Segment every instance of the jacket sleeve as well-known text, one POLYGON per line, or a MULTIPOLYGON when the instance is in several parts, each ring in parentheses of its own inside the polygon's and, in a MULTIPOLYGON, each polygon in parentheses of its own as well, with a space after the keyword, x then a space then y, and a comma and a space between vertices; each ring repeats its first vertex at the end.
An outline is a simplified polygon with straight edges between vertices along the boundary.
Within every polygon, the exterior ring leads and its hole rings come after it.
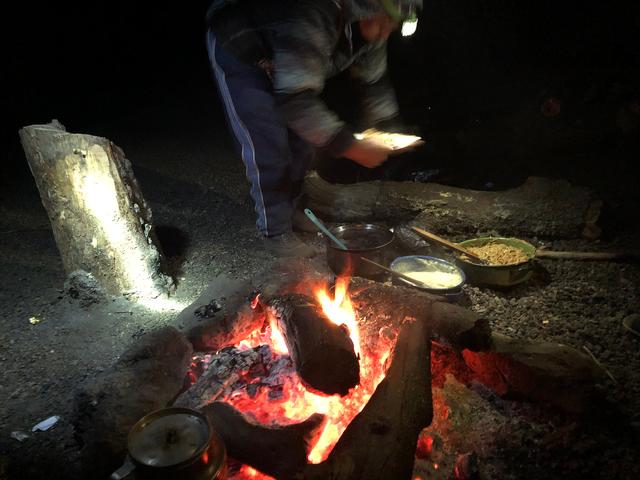
POLYGON ((387 73, 387 47, 386 42, 373 47, 358 58, 351 67, 350 72, 359 93, 361 106, 360 127, 365 129, 398 116, 399 110, 396 95, 387 73))
POLYGON ((315 146, 325 148, 334 155, 342 153, 354 141, 352 129, 326 106, 319 96, 323 89, 331 67, 331 55, 338 38, 334 20, 329 13, 311 8, 299 15, 295 15, 296 20, 288 23, 275 34, 273 40, 273 80, 276 103, 286 123, 295 133, 315 146))

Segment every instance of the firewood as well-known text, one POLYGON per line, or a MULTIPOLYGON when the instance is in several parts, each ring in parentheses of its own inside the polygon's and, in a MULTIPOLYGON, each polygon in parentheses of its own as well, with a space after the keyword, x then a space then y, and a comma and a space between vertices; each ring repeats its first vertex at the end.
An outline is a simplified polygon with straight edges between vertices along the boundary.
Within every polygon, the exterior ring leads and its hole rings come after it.
POLYGON ((356 277, 351 279, 350 288, 351 298, 365 336, 375 336, 381 328, 389 327, 398 328, 406 317, 427 318, 434 340, 458 349, 489 350, 492 346, 492 338, 488 320, 479 317, 473 312, 460 306, 441 301, 439 297, 410 287, 390 286, 366 279, 356 277))
POLYGON ((295 477, 299 480, 365 480, 411 479, 418 437, 421 431, 431 423, 433 415, 431 388, 431 336, 427 317, 405 322, 399 334, 391 362, 385 378, 378 386, 366 406, 353 420, 342 435, 326 461, 318 465, 309 465, 295 477))
POLYGON ((123 151, 106 138, 89 135, 68 133, 58 120, 46 125, 32 125, 22 128, 19 133, 24 151, 52 226, 53 234, 67 275, 79 269, 91 273, 108 293, 116 295, 126 293, 150 299, 166 292, 172 287, 173 281, 161 272, 162 257, 152 224, 151 210, 145 201, 130 164, 123 151))
POLYGON ((467 234, 475 236, 477 232, 497 232, 502 235, 513 235, 575 238, 581 236, 592 238, 599 236, 600 230, 596 224, 600 214, 601 204, 588 189, 575 186, 564 180, 535 177, 531 177, 521 186, 503 191, 478 191, 429 183, 378 181, 349 184, 332 184, 324 180, 315 172, 311 172, 305 180, 305 191, 308 197, 308 207, 328 220, 353 222, 362 221, 389 220, 395 222, 412 220, 413 225, 441 234, 467 234))
POLYGON ((196 351, 217 351, 227 346, 236 345, 254 330, 261 327, 266 318, 264 310, 252 308, 252 304, 257 296, 251 281, 231 279, 223 274, 215 278, 199 298, 181 312, 174 322, 175 327, 184 332, 196 351))
POLYGON ((274 316, 285 339, 293 363, 302 381, 308 388, 328 394, 346 395, 348 390, 359 383, 359 363, 354 350, 354 346, 346 326, 335 325, 324 314, 320 306, 313 298, 298 294, 274 298, 269 301, 269 308, 274 316))
POLYGON ((230 348, 231 352, 218 354, 218 358, 232 358, 234 361, 226 361, 222 360, 218 369, 215 362, 206 369, 193 385, 179 395, 173 403, 174 406, 196 409, 214 401, 223 395, 226 388, 230 386, 241 378, 242 374, 248 371, 260 362, 260 354, 254 349, 243 351, 230 348))
POLYGON ((236 460, 249 465, 277 479, 283 479, 292 478, 293 474, 303 468, 307 463, 307 457, 319 434, 324 422, 324 415, 314 414, 302 423, 281 427, 268 427, 255 424, 231 406, 220 402, 215 402, 206 406, 202 410, 206 415, 215 431, 221 436, 224 442, 229 456, 236 460))
POLYGON ((518 397, 552 405, 562 410, 574 413, 584 412, 598 395, 596 385, 603 379, 604 373, 590 357, 577 350, 562 344, 512 338, 494 333, 494 351, 480 352, 463 351, 464 360, 480 381, 495 391, 498 395, 508 397, 518 397))

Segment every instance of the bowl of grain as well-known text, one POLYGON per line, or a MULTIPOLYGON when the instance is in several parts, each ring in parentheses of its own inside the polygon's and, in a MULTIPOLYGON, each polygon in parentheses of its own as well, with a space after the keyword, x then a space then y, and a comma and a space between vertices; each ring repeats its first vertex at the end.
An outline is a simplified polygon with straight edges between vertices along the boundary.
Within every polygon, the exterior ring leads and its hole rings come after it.
POLYGON ((457 258, 457 264, 465 272, 468 283, 475 285, 501 288, 510 287, 524 282, 530 279, 533 273, 533 264, 532 260, 535 256, 535 246, 521 239, 501 237, 480 237, 461 242, 457 244, 484 260, 486 264, 481 264, 469 257, 462 255, 457 258))
POLYGON ((416 255, 397 257, 390 265, 391 269, 416 280, 416 284, 412 284, 402 278, 394 277, 394 283, 411 286, 432 293, 442 295, 456 295, 460 293, 465 281, 465 274, 461 268, 450 262, 436 257, 416 255))

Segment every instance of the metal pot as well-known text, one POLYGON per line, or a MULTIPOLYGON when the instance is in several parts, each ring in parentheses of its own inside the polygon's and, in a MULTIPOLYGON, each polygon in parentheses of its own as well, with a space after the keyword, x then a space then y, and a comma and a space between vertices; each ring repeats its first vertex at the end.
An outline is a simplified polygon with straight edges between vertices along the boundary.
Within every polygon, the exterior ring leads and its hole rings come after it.
POLYGON ((390 259, 390 249, 395 237, 394 232, 382 226, 373 224, 343 224, 330 229, 333 234, 347 246, 348 250, 343 250, 338 247, 328 238, 326 252, 328 265, 334 273, 339 274, 348 272, 352 275, 373 279, 383 278, 387 273, 378 268, 361 260, 363 256, 387 267, 390 259))
POLYGON ((515 238, 495 237, 480 237, 461 242, 457 245, 464 247, 480 247, 492 242, 500 243, 520 249, 528 256, 527 260, 516 264, 506 265, 483 265, 462 259, 459 257, 455 260, 465 273, 469 283, 475 285, 499 288, 506 288, 520 284, 530 279, 533 273, 534 266, 532 261, 535 256, 536 247, 523 240, 515 238))
POLYGON ((129 432, 127 442, 128 454, 123 465, 110 476, 110 480, 133 479, 149 479, 220 480, 226 478, 226 451, 223 441, 213 430, 206 416, 195 410, 176 407, 171 407, 154 411, 138 421, 129 432))

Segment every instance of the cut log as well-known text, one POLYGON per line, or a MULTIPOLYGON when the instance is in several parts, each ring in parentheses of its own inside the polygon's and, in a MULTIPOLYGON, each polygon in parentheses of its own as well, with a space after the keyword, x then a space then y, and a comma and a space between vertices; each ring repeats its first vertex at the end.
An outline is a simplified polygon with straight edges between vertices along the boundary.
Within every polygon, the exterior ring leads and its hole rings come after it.
POLYGON ((325 462, 318 465, 309 465, 295 478, 307 480, 365 480, 411 479, 418 437, 421 431, 431 423, 433 415, 431 388, 431 362, 430 353, 431 343, 428 319, 424 318, 419 320, 406 322, 399 334, 389 369, 385 378, 378 386, 368 403, 349 425, 325 462))
POLYGON ((336 325, 325 316, 320 306, 313 298, 298 293, 286 296, 273 298, 269 302, 269 309, 283 335, 293 363, 302 381, 307 388, 329 394, 347 395, 348 391, 359 383, 359 362, 354 350, 354 346, 346 326, 336 325))
POLYGON ((51 124, 26 126, 19 133, 26 157, 40 193, 41 199, 51 223, 55 240, 67 275, 79 269, 91 273, 109 294, 127 293, 146 298, 152 298, 166 292, 172 285, 172 280, 161 272, 162 258, 153 228, 151 211, 144 199, 129 162, 121 149, 105 138, 89 135, 68 133, 58 121, 54 120, 51 124))
POLYGON ((251 466, 277 479, 285 479, 292 478, 293 474, 303 468, 307 463, 307 457, 312 447, 316 442, 324 424, 324 415, 314 414, 302 423, 283 427, 267 427, 258 425, 252 422, 231 406, 225 403, 215 402, 203 408, 204 412, 215 430, 223 438, 229 457, 251 466))
POLYGON ((376 338, 380 329, 387 327, 398 328, 406 318, 427 318, 434 339, 458 350, 467 349, 478 351, 492 349, 492 337, 488 321, 477 316, 474 312, 457 305, 439 301, 439 297, 409 287, 389 286, 371 280, 355 277, 351 279, 350 288, 351 298, 365 338, 376 338))
POLYGON ((596 224, 600 214, 601 204, 588 189, 571 185, 565 180, 532 177, 519 187, 503 191, 478 191, 427 183, 374 181, 346 185, 342 184, 332 184, 324 180, 315 172, 311 172, 304 181, 310 208, 328 220, 341 221, 362 221, 387 220, 395 222, 412 220, 413 225, 442 234, 463 234, 471 236, 493 232, 503 235, 511 235, 576 238, 582 235, 591 238, 597 237, 601 231, 596 224))
POLYGON ((480 381, 491 388, 500 396, 512 396, 549 404, 568 412, 577 413, 585 411, 597 395, 596 384, 603 379, 604 373, 590 357, 577 350, 565 345, 555 343, 516 339, 494 333, 494 352, 479 352, 463 351, 464 360, 480 381))

